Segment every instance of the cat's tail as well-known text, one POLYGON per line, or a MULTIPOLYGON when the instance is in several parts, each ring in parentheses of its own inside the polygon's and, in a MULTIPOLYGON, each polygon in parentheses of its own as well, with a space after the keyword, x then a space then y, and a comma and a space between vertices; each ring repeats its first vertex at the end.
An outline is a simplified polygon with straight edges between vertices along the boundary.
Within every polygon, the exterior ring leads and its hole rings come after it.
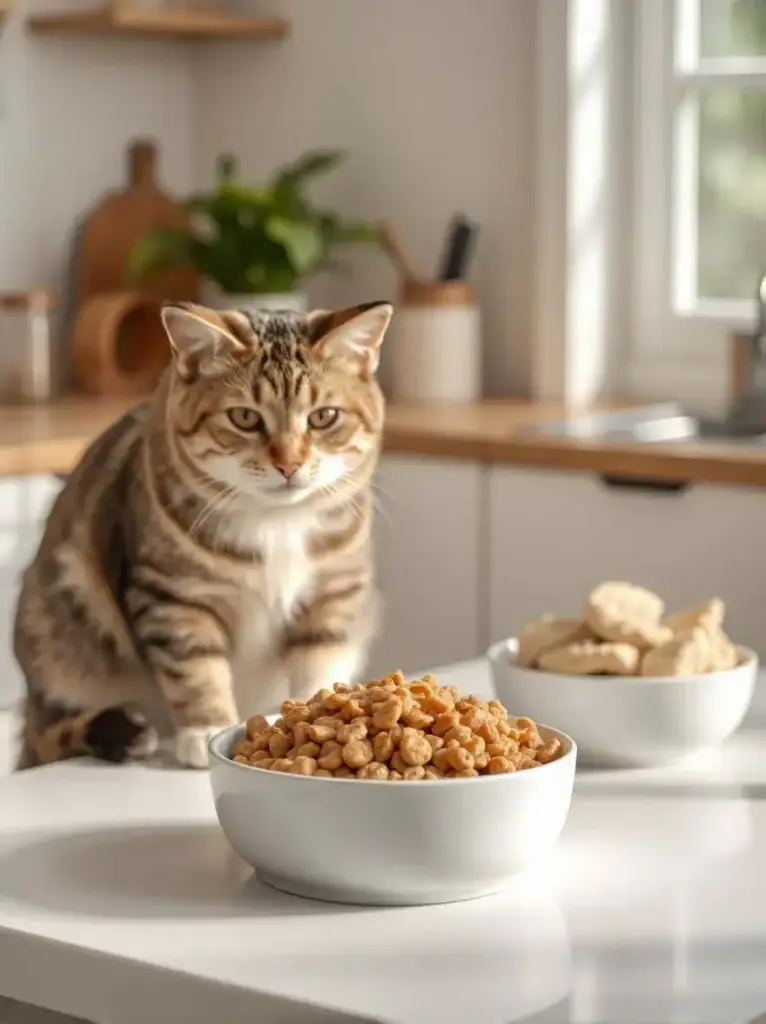
POLYGON ((107 762, 117 763, 150 757, 157 748, 158 739, 156 732, 140 711, 124 706, 116 706, 96 711, 83 711, 79 709, 57 710, 37 706, 37 701, 27 699, 25 708, 21 739, 21 750, 16 766, 18 770, 49 764, 74 757, 88 755, 107 762))

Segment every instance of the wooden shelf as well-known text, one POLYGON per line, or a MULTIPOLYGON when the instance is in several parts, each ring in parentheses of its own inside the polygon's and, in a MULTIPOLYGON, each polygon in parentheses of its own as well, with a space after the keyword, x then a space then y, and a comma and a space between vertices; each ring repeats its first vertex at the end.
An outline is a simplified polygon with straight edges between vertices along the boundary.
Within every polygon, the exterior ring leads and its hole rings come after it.
MULTIPOLYGON (((74 35, 160 37, 180 39, 243 39, 264 40, 281 38, 288 32, 289 24, 285 19, 238 16, 213 13, 114 8, 99 11, 38 14, 31 16, 27 21, 33 32, 43 34, 67 34, 74 35)), ((7 1, 0 0, 0 12, 7 1)))
POLYGON ((0 311, 23 311, 49 309, 55 308, 56 302, 56 297, 48 292, 37 290, 31 291, 9 292, 0 292, 0 311))

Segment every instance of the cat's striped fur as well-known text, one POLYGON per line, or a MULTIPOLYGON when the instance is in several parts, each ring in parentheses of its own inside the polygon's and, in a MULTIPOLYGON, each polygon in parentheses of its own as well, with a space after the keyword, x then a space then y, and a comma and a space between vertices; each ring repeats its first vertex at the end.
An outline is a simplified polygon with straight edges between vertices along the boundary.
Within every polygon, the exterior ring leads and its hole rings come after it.
POLYGON ((376 604, 370 547, 371 480, 379 454, 385 404, 375 378, 379 347, 392 314, 389 304, 375 303, 336 313, 219 313, 197 306, 168 306, 162 314, 175 356, 151 401, 125 415, 91 445, 55 502, 38 553, 24 575, 15 624, 15 653, 27 680, 21 768, 87 753, 114 762, 152 753, 159 731, 172 734, 180 763, 204 767, 209 733, 270 705, 281 685, 295 696, 350 677, 360 668, 376 624, 376 604))

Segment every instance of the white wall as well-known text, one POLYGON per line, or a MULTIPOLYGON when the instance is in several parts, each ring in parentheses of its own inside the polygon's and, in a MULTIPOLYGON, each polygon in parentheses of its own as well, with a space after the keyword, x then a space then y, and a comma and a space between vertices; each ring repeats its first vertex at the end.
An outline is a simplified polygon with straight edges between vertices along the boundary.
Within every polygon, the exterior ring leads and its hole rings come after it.
POLYGON ((107 189, 124 182, 124 144, 134 134, 154 135, 161 143, 161 170, 165 181, 176 190, 186 190, 193 185, 193 91, 189 48, 166 42, 35 36, 23 30, 24 11, 104 6, 101 0, 17 0, 17 7, 0 36, 0 289, 59 286, 72 224, 107 189))
MULTIPOLYGON (((415 260, 425 273, 434 273, 449 216, 458 209, 482 223, 475 275, 486 320, 485 380, 491 393, 522 392, 529 385, 531 323, 536 0, 281 0, 262 1, 260 9, 283 14, 292 21, 292 34, 281 43, 261 46, 219 44, 200 55, 196 80, 200 153, 209 172, 217 153, 228 148, 240 154, 243 172, 257 180, 310 147, 341 147, 350 153, 347 163, 329 177, 316 194, 347 213, 362 217, 391 217, 415 260)), ((395 276, 380 254, 355 255, 353 276, 315 282, 312 299, 337 303, 395 295, 395 276)))
MULTIPOLYGON (((291 35, 281 42, 191 45, 142 41, 37 37, 22 32, 22 10, 97 6, 105 0, 22 0, 0 38, 0 101, 6 110, 0 120, 0 288, 59 286, 72 224, 103 190, 122 181, 124 142, 133 134, 155 135, 161 143, 163 181, 177 193, 209 180, 216 153, 229 148, 241 156, 243 172, 257 180, 310 147, 340 147, 349 151, 349 161, 326 181, 318 195, 350 215, 393 218, 423 272, 434 272, 449 216, 458 209, 482 223, 475 275, 485 315, 486 343, 485 376, 490 393, 522 392, 529 386, 533 257, 535 0, 245 0, 241 6, 287 16, 293 24, 291 35)), ((394 273, 379 253, 356 253, 351 277, 318 280, 312 290, 315 301, 340 303, 395 295, 394 273)))

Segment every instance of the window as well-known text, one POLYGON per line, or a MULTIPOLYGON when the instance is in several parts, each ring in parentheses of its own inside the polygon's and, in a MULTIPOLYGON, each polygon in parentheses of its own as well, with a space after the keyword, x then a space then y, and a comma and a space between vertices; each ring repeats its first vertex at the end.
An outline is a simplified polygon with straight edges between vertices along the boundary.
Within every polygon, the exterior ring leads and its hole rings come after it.
POLYGON ((728 331, 754 322, 756 286, 766 270, 766 0, 643 0, 636 5, 639 48, 636 79, 637 197, 634 214, 637 349, 668 358, 669 354, 721 359, 728 331))

